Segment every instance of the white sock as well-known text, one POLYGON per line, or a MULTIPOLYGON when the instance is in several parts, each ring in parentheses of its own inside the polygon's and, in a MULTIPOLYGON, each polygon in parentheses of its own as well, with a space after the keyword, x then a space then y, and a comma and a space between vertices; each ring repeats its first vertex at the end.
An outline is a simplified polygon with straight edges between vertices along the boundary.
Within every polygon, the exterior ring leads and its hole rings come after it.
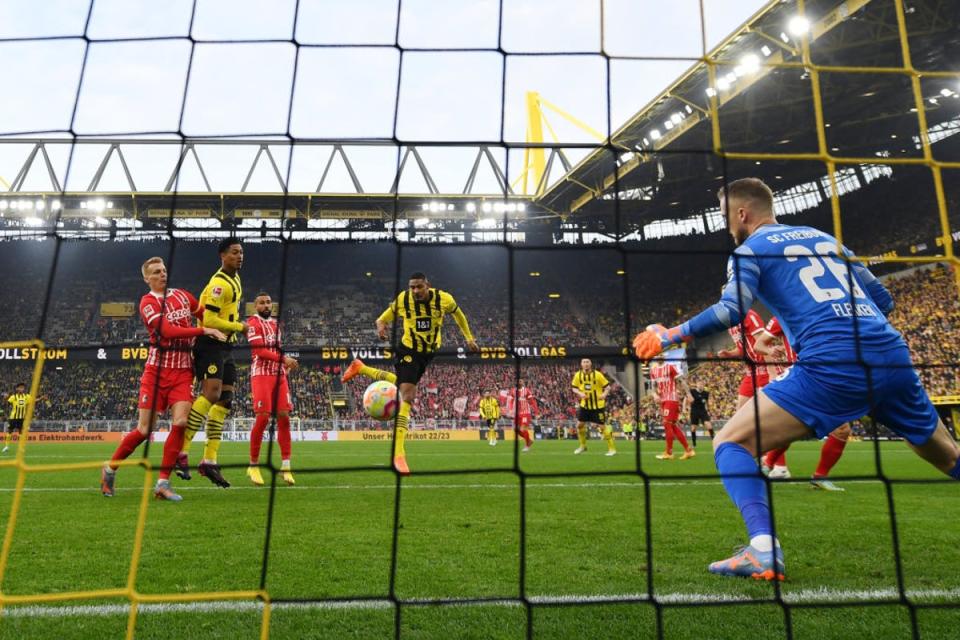
POLYGON ((284 470, 289 471, 291 467, 290 464, 290 460, 282 460, 281 465, 281 470, 284 470))
POLYGON ((750 546, 751 546, 758 551, 763 552, 768 552, 772 551, 774 542, 778 548, 780 545, 778 540, 774 541, 772 535, 768 534, 756 535, 750 539, 750 546))
POLYGON ((783 470, 787 469, 787 466, 785 465, 775 465, 774 468, 776 470, 783 470))

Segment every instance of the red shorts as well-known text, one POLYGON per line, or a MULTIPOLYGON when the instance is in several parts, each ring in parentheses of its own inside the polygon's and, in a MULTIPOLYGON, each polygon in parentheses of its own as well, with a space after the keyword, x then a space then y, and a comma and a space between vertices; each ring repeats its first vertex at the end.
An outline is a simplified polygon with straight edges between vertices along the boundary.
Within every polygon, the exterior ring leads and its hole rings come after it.
POLYGON ((154 367, 146 367, 142 375, 138 404, 139 409, 154 410, 158 415, 163 413, 178 402, 193 402, 193 369, 165 369, 159 370, 154 367))
POLYGON ((517 426, 521 428, 525 428, 531 425, 532 419, 531 414, 519 414, 517 417, 517 426))
POLYGON ((680 414, 680 406, 678 401, 663 401, 661 404, 662 412, 662 416, 664 423, 670 422, 671 423, 675 423, 679 420, 680 414))
MULTIPOLYGON (((253 408, 255 413, 273 413, 273 399, 277 384, 277 377, 273 375, 253 376, 251 382, 253 397, 253 408)), ((280 387, 277 394, 277 413, 291 412, 292 404, 286 376, 282 376, 279 383, 280 387)))
MULTIPOLYGON (((747 374, 742 378, 738 393, 741 396, 750 398, 755 394, 754 384, 754 376, 751 374, 747 374)), ((756 379, 756 388, 761 388, 767 385, 770 381, 769 375, 759 375, 759 370, 756 379)))

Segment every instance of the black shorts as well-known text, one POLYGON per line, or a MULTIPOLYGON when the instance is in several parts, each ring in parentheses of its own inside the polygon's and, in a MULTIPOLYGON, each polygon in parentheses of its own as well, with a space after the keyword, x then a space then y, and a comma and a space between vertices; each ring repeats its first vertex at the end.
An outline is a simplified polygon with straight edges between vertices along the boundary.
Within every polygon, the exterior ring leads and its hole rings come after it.
POLYGON ((606 425, 606 416, 605 409, 589 409, 581 407, 578 409, 577 418, 579 423, 591 423, 599 425, 606 425))
POLYGON ((690 423, 693 425, 700 425, 711 421, 711 417, 707 411, 701 410, 691 409, 690 418, 690 423))
POLYGON ((433 359, 433 354, 421 353, 404 348, 400 348, 396 351, 395 358, 395 369, 397 377, 397 385, 405 383, 414 384, 418 384, 425 372, 427 367, 433 359))
POLYGON ((496 419, 487 419, 486 421, 488 429, 496 429, 498 420, 496 419))
POLYGON ((24 420, 22 419, 14 419, 10 418, 8 422, 7 427, 7 432, 10 433, 16 432, 18 433, 22 433, 24 420))
POLYGON ((236 367, 232 355, 232 345, 223 343, 207 336, 200 336, 196 341, 193 349, 194 363, 194 375, 198 380, 215 379, 221 380, 224 386, 234 386, 236 379, 236 367))

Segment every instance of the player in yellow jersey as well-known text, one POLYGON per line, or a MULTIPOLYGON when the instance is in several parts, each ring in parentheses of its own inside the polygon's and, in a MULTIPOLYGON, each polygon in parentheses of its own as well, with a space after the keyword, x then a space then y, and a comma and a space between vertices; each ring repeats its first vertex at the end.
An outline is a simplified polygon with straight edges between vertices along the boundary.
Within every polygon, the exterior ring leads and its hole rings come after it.
POLYGON ((470 330, 467 318, 450 293, 431 287, 426 275, 421 272, 414 272, 409 278, 408 289, 402 292, 376 320, 376 328, 379 338, 385 341, 389 339, 391 325, 396 319, 403 325, 397 328, 401 333, 395 347, 395 374, 367 366, 359 359, 354 359, 341 378, 345 383, 359 374, 375 380, 385 380, 398 385, 401 400, 395 423, 394 454, 394 468, 403 475, 410 474, 405 458, 405 439, 409 424, 410 411, 417 392, 417 385, 441 344, 441 329, 445 315, 451 315, 459 328, 471 352, 478 352, 479 348, 470 330))
POLYGON ((498 437, 497 428, 497 422, 501 415, 499 402, 496 396, 496 391, 492 389, 482 398, 479 404, 480 417, 487 422, 488 442, 490 446, 496 446, 498 437))
POLYGON ((197 337, 194 348, 195 375, 201 386, 201 392, 192 405, 189 415, 183 450, 178 457, 176 471, 181 478, 190 480, 187 454, 194 435, 206 424, 206 446, 198 471, 216 485, 226 488, 231 485, 222 475, 217 459, 222 436, 223 424, 231 408, 236 378, 236 368, 232 356, 232 347, 247 329, 246 323, 241 320, 242 288, 239 273, 243 263, 243 248, 240 238, 230 237, 220 241, 218 248, 222 266, 211 278, 201 294, 199 301, 204 310, 201 322, 201 327, 217 329, 226 336, 225 342, 206 335, 197 337))
POLYGON ((573 391, 579 399, 577 432, 580 446, 574 452, 577 456, 587 450, 587 423, 595 424, 602 430, 603 438, 607 443, 608 450, 605 456, 613 456, 617 453, 613 437, 613 429, 606 421, 606 398, 610 390, 610 384, 602 372, 595 370, 590 359, 586 358, 581 360, 580 368, 574 376, 572 382, 573 391))
POLYGON ((8 451, 14 430, 22 436, 23 425, 27 412, 29 406, 32 401, 32 396, 26 392, 26 387, 24 383, 18 383, 15 388, 15 392, 7 398, 7 402, 10 406, 8 417, 8 422, 2 452, 8 451))

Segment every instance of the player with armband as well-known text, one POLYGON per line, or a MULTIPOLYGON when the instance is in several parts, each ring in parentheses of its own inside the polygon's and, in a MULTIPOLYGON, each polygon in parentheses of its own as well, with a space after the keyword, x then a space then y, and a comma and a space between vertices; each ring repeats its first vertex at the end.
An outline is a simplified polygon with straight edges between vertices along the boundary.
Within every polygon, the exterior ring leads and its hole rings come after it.
POLYGON ((910 447, 939 471, 960 481, 960 452, 924 390, 913 365, 907 344, 886 318, 895 304, 887 289, 835 237, 814 228, 779 224, 774 215, 772 190, 759 179, 749 178, 728 183, 717 195, 736 247, 728 262, 727 282, 720 301, 681 325, 669 329, 658 324, 637 335, 633 342, 635 356, 644 361, 655 357, 666 348, 723 331, 740 322, 757 299, 775 314, 799 357, 798 363, 758 392, 756 401, 744 404, 715 436, 715 461, 724 486, 746 524, 749 544, 729 558, 709 565, 708 571, 721 575, 783 580, 785 572, 783 553, 774 531, 766 485, 755 458, 761 453, 813 435, 824 438, 841 424, 868 414, 905 439, 910 447))
POLYGON ((181 449, 193 396, 193 359, 192 350, 195 339, 200 336, 208 336, 212 339, 225 339, 219 330, 193 326, 193 319, 202 315, 203 308, 190 293, 181 289, 167 288, 167 270, 162 258, 152 257, 141 266, 141 273, 150 290, 140 301, 140 316, 150 336, 150 346, 140 383, 137 427, 125 435, 108 464, 103 467, 101 477, 101 492, 106 497, 113 497, 116 473, 121 461, 129 457, 138 446, 149 437, 155 426, 157 418, 169 409, 172 413, 171 430, 164 445, 162 463, 154 493, 157 499, 180 501, 182 497, 173 491, 169 483, 169 477, 181 449))

